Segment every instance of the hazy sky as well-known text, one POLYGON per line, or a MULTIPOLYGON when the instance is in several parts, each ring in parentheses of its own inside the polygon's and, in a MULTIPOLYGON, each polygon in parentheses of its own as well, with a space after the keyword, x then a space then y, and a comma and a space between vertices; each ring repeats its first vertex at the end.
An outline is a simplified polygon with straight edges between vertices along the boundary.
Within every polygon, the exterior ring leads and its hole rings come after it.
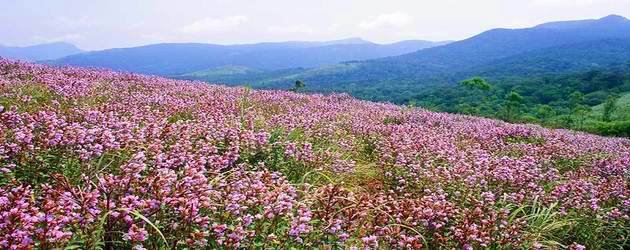
POLYGON ((57 41, 71 42, 83 49, 99 49, 115 47, 124 47, 162 42, 197 42, 226 44, 294 40, 328 40, 352 37, 359 37, 376 42, 383 43, 408 39, 449 40, 463 39, 488 29, 497 27, 518 28, 531 26, 548 21, 599 18, 613 13, 630 17, 630 0, 377 0, 153 0, 0 0, 0 44, 18 46, 57 41))

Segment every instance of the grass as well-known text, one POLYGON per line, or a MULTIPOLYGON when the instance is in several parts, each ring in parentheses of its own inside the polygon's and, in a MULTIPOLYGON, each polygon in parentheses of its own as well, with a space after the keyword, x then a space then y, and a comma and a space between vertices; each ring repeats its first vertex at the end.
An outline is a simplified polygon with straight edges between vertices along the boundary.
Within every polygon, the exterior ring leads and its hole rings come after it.
POLYGON ((630 226, 627 219, 625 220, 611 220, 597 216, 590 216, 586 214, 571 213, 567 216, 573 219, 574 224, 567 235, 567 241, 584 242, 587 249, 627 249, 630 244, 629 238, 630 236, 630 226))
POLYGON ((167 120, 168 123, 171 124, 176 123, 180 121, 188 121, 193 120, 195 119, 194 114, 190 111, 180 111, 172 114, 167 120))
POLYGON ((531 248, 534 244, 541 245, 546 249, 553 249, 566 246, 561 243, 566 236, 567 230, 573 222, 562 215, 557 209, 557 204, 553 203, 546 206, 536 200, 534 200, 532 204, 519 207, 512 212, 509 218, 510 223, 518 219, 525 221, 527 225, 526 234, 527 234, 527 238, 531 244, 531 248))
POLYGON ((523 144, 543 145, 545 143, 545 139, 543 137, 533 136, 508 136, 503 139, 508 143, 523 144))
POLYGON ((12 107, 16 107, 19 112, 28 112, 30 113, 37 112, 53 105, 53 101, 59 100, 63 99, 56 94, 45 85, 41 84, 20 84, 18 85, 12 85, 0 88, 0 92, 4 94, 0 96, 0 104, 6 108, 12 107))

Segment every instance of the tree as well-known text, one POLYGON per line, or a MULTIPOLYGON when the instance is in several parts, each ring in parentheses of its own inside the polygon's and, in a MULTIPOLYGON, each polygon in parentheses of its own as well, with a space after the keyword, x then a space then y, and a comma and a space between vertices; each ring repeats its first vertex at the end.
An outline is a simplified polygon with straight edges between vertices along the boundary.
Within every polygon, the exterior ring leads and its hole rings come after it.
POLYGON ((492 86, 484 79, 480 77, 474 77, 460 82, 460 86, 461 85, 468 88, 472 90, 477 89, 484 91, 488 91, 490 90, 492 86))
POLYGON ((573 112, 578 109, 579 109, 584 100, 584 95, 583 93, 579 91, 575 91, 569 95, 569 107, 571 110, 573 112))
POLYGON ((298 92, 305 87, 305 83, 304 83, 300 80, 296 80, 295 85, 294 83, 294 87, 290 88, 289 91, 296 92, 298 92))
POLYGON ((517 118, 519 113, 520 113, 521 106, 523 102, 523 97, 518 93, 514 91, 509 92, 505 97, 504 112, 504 118, 508 121, 513 121, 517 118))
POLYGON ((609 95, 604 104, 604 107, 602 119, 605 122, 610 122, 612 117, 612 113, 616 112, 617 106, 617 101, 619 97, 615 95, 609 95))
POLYGON ((552 118, 555 114, 555 110, 551 106, 542 104, 544 105, 538 105, 537 109, 536 110, 536 115, 537 117, 541 122, 546 123, 551 116, 552 118))
POLYGON ((583 129, 584 127, 584 123, 586 119, 588 114, 592 111, 592 108, 589 106, 584 105, 580 105, 573 111, 573 115, 576 117, 575 121, 577 121, 577 129, 583 129))
POLYGON ((473 96, 482 96, 481 101, 475 100, 473 99, 463 105, 458 105, 457 110, 461 113, 470 114, 468 115, 478 114, 481 110, 482 107, 488 107, 488 98, 487 94, 490 90, 492 86, 488 82, 482 78, 478 77, 474 77, 460 82, 460 85, 470 90, 470 94, 473 96))
POLYGON ((572 120, 577 121, 577 128, 580 129, 582 128, 586 119, 586 116, 591 109, 589 106, 583 105, 584 99, 584 94, 579 91, 575 91, 569 95, 569 106, 571 113, 571 115, 575 118, 572 120))
POLYGON ((479 109, 467 103, 461 103, 463 104, 458 104, 456 107, 458 113, 460 113, 468 115, 473 115, 478 113, 479 111, 479 109))

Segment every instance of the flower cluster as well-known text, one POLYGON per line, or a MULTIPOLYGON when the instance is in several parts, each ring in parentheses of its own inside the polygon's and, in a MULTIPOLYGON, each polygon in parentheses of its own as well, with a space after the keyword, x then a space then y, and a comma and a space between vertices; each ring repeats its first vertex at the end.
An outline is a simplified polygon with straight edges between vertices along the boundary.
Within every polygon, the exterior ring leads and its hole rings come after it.
POLYGON ((253 90, 101 70, 52 67, 0 59, 0 249, 61 248, 65 247, 143 249, 178 248, 377 248, 422 249, 536 248, 557 247, 569 249, 623 248, 630 230, 630 139, 608 138, 578 132, 507 123, 483 118, 430 112, 422 109, 362 101, 343 94, 300 94, 282 91, 253 90))

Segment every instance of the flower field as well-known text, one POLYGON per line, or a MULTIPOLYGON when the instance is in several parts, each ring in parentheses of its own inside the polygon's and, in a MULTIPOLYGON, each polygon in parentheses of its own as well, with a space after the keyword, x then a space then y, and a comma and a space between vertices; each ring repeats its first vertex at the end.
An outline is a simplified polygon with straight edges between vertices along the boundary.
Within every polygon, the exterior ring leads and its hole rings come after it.
POLYGON ((430 112, 422 109, 362 101, 343 95, 309 95, 280 91, 260 91, 100 70, 54 67, 0 60, 0 249, 97 249, 214 249, 218 248, 297 249, 619 249, 630 246, 630 139, 608 138, 565 130, 551 130, 532 125, 515 125, 489 119, 430 112))

